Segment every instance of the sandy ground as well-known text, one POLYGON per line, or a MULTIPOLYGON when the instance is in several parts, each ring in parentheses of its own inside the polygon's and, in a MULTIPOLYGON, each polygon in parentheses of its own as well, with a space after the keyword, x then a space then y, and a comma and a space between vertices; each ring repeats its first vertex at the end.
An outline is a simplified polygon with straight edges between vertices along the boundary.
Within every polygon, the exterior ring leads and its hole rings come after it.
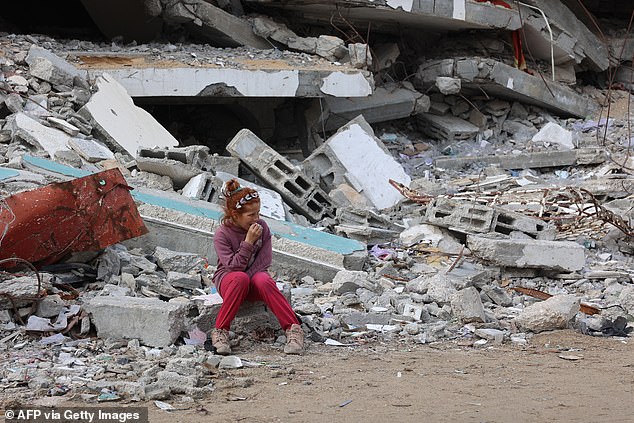
MULTIPOLYGON (((176 398, 168 401, 177 411, 162 411, 153 403, 104 403, 99 406, 114 407, 148 406, 151 423, 196 422, 522 422, 634 422, 634 338, 599 338, 582 335, 572 331, 559 331, 535 336, 527 346, 504 345, 489 347, 475 347, 452 341, 428 345, 395 342, 388 344, 379 342, 349 347, 333 347, 311 344, 304 356, 286 356, 271 346, 262 343, 237 351, 240 357, 263 365, 235 370, 216 370, 214 382, 217 389, 208 398, 180 404, 176 398)), ((97 405, 58 398, 57 406, 97 405)))

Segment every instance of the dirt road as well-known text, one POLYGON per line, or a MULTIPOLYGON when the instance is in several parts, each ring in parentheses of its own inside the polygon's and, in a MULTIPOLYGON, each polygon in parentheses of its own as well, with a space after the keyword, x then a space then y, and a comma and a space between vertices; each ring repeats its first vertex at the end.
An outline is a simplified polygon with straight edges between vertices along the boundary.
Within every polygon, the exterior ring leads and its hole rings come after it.
MULTIPOLYGON (((287 356, 264 343, 237 351, 240 357, 262 365, 235 370, 216 370, 215 392, 206 399, 183 403, 174 398, 167 401, 179 410, 167 412, 159 409, 154 402, 138 403, 108 403, 107 406, 149 406, 151 423, 197 422, 513 422, 634 422, 634 338, 596 338, 569 331, 560 331, 535 336, 528 345, 521 347, 511 345, 477 348, 453 342, 425 345, 395 342, 389 344, 375 343, 350 347, 330 347, 312 344, 304 356, 287 356)), ((56 405, 91 405, 75 401, 56 405)))

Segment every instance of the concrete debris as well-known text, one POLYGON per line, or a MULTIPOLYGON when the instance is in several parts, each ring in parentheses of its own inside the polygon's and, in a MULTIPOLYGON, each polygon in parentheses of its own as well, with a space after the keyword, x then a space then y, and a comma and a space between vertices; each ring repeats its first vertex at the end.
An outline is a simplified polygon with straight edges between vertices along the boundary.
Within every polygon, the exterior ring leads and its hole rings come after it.
POLYGON ((116 151, 126 151, 131 157, 136 157, 137 151, 142 148, 151 148, 155 147, 166 148, 178 146, 178 141, 166 130, 146 111, 134 105, 132 99, 121 85, 109 75, 104 73, 96 82, 97 90, 88 103, 78 111, 79 115, 88 121, 100 135, 105 142, 116 151))
MULTIPOLYGON (((262 301, 242 305, 233 324, 229 342, 239 355, 222 358, 205 348, 222 300, 211 280, 217 262, 212 240, 223 214, 220 187, 232 177, 260 192, 261 214, 272 232, 273 260, 270 272, 300 318, 308 343, 353 347, 362 343, 423 344, 451 339, 463 346, 529 344, 534 333, 569 328, 591 336, 627 336, 634 328, 634 215, 633 138, 628 119, 634 39, 619 20, 587 1, 588 17, 569 2, 528 0, 524 3, 411 1, 182 1, 148 0, 132 3, 123 14, 115 4, 86 0, 80 4, 98 25, 78 32, 57 28, 65 37, 0 33, 0 268, 0 346, 9 356, 0 365, 4 387, 30 400, 44 392, 133 401, 166 400, 178 396, 203 399, 219 382, 216 371, 248 373, 257 363, 244 359, 254 343, 268 342, 281 351, 287 338, 275 317, 262 301), (606 44, 595 35, 603 24, 606 44)), ((254 383, 248 377, 234 383, 254 383)))
POLYGON ((372 129, 361 115, 341 128, 320 147, 313 152, 303 163, 304 171, 322 185, 337 186, 345 182, 365 196, 376 209, 381 210, 395 206, 402 198, 390 185, 388 181, 392 178, 407 185, 412 181, 399 163, 394 159, 381 141, 375 137, 372 129))

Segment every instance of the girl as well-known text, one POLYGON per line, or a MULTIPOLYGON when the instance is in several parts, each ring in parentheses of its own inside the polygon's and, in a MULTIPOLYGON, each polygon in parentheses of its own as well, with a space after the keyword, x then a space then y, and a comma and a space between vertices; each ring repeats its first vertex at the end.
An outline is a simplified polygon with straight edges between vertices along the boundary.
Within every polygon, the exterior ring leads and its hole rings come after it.
POLYGON ((212 343, 218 354, 226 355, 231 353, 229 338, 230 325, 240 306, 245 300, 254 301, 261 300, 265 302, 277 318, 287 337, 287 343, 283 351, 288 354, 299 354, 303 352, 304 334, 299 322, 289 303, 277 287, 276 283, 267 272, 272 260, 272 251, 271 234, 267 224, 259 218, 260 202, 258 192, 248 187, 241 187, 236 179, 231 179, 224 184, 221 192, 225 199, 224 214, 221 224, 214 236, 214 245, 218 260, 217 269, 212 279, 223 300, 212 334, 212 343))

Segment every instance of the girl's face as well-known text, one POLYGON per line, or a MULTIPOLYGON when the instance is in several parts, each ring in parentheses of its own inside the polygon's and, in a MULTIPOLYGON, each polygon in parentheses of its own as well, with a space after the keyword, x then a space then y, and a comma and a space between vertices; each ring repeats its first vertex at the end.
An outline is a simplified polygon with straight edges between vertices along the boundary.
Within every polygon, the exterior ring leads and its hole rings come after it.
POLYGON ((260 201, 251 201, 243 205, 240 209, 233 212, 231 217, 234 224, 239 227, 248 232, 249 227, 254 223, 258 221, 260 217, 259 213, 260 209, 260 201))

